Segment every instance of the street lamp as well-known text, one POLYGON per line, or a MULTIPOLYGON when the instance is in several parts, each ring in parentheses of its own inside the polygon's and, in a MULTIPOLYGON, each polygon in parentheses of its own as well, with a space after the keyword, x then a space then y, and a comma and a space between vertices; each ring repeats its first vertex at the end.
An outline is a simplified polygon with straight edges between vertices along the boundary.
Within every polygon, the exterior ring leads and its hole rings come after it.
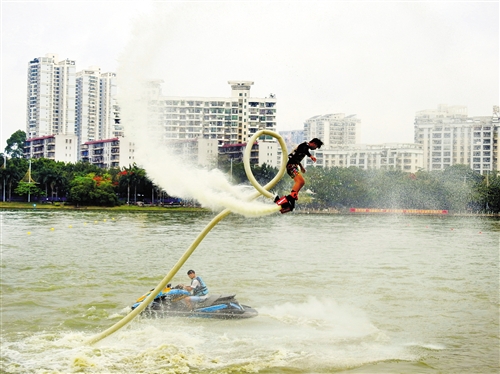
MULTIPOLYGON (((5 173, 4 171, 3 180, 3 202, 5 202, 5 187, 6 189, 5 173)), ((6 156, 7 155, 3 154, 4 162, 3 166, 4 170, 5 171, 6 169, 6 156)))
POLYGON ((233 181, 233 158, 230 158, 230 168, 231 184, 233 181))
POLYGON ((31 157, 29 160, 28 181, 28 202, 30 202, 31 183, 31 157))

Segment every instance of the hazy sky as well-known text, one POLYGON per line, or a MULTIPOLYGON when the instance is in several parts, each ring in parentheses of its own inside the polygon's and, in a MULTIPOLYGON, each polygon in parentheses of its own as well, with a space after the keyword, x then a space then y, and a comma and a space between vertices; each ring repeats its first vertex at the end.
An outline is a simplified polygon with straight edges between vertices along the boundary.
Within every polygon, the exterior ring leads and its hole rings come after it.
POLYGON ((141 51, 143 61, 133 54, 139 73, 147 60, 147 72, 140 73, 148 78, 164 80, 163 94, 174 96, 230 97, 229 80, 254 80, 251 96, 262 97, 274 93, 278 100, 278 130, 301 129, 305 120, 316 115, 332 113, 356 114, 361 120, 361 143, 413 142, 413 122, 416 111, 436 108, 438 104, 467 105, 470 116, 491 115, 493 105, 499 105, 499 1, 456 2, 450 1, 420 2, 250 1, 241 2, 209 1, 1 1, 2 125, 0 151, 5 147, 5 140, 17 129, 25 130, 27 65, 30 60, 51 52, 76 61, 77 71, 93 66, 101 67, 102 72, 117 72, 121 61, 129 56, 125 51, 141 51))

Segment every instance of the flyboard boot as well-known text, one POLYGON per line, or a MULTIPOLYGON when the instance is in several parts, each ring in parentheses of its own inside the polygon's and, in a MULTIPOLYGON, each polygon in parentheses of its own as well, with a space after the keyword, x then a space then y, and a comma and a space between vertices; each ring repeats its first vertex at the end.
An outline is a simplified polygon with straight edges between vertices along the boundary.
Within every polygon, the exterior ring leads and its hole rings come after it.
POLYGON ((296 198, 295 200, 291 195, 287 195, 282 197, 276 196, 275 200, 275 203, 281 207, 280 212, 283 214, 294 210, 296 198))

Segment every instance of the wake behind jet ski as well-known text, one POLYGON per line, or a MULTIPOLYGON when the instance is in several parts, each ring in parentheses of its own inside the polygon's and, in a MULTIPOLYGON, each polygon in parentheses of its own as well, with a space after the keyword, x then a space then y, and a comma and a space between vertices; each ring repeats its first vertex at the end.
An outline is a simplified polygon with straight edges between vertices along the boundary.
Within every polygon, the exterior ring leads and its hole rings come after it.
MULTIPOLYGON (((182 285, 174 286, 173 289, 169 283, 157 296, 141 313, 142 316, 153 318, 161 318, 171 316, 196 317, 226 319, 241 319, 254 317, 258 315, 257 311, 249 306, 242 305, 236 300, 235 295, 206 295, 201 302, 194 304, 194 308, 190 308, 190 304, 184 301, 191 294, 183 289, 182 285)), ((141 303, 149 294, 149 292, 139 298, 134 305, 131 306, 132 310, 138 307, 141 303)))

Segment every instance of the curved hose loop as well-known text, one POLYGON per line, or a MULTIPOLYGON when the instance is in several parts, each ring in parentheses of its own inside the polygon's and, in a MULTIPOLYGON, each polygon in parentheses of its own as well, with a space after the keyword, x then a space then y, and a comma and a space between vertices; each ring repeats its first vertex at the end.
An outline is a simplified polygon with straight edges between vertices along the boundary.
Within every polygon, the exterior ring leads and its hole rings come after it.
POLYGON ((287 161, 286 155, 288 155, 286 145, 282 137, 278 134, 269 130, 260 130, 254 134, 247 144, 245 150, 243 159, 244 163, 244 166, 247 177, 251 183, 259 193, 254 193, 250 199, 254 199, 260 195, 270 198, 274 198, 273 194, 268 191, 275 186, 285 173, 287 161), (262 135, 269 135, 277 139, 282 149, 281 165, 278 174, 267 184, 263 187, 258 183, 254 176, 250 166, 251 151, 256 140, 262 135))
MULTIPOLYGON (((115 332, 124 326, 132 320, 148 306, 172 279, 212 228, 224 218, 232 212, 228 209, 225 209, 216 216, 212 220, 200 233, 190 246, 159 284, 150 293, 141 303, 140 305, 115 324, 99 334, 96 335, 87 340, 86 344, 93 344, 101 340, 115 332)), ((250 157, 251 149, 259 136, 266 135, 270 135, 278 140, 282 149, 282 155, 287 155, 287 151, 285 143, 280 135, 269 130, 260 130, 251 138, 246 147, 244 154, 244 165, 246 174, 252 184, 257 190, 254 194, 250 195, 248 200, 252 200, 261 195, 272 198, 273 196, 268 190, 275 186, 283 175, 286 169, 286 158, 282 156, 282 160, 280 169, 277 175, 267 184, 263 187, 256 181, 250 167, 250 157)), ((281 208, 276 205, 277 212, 281 208)))

